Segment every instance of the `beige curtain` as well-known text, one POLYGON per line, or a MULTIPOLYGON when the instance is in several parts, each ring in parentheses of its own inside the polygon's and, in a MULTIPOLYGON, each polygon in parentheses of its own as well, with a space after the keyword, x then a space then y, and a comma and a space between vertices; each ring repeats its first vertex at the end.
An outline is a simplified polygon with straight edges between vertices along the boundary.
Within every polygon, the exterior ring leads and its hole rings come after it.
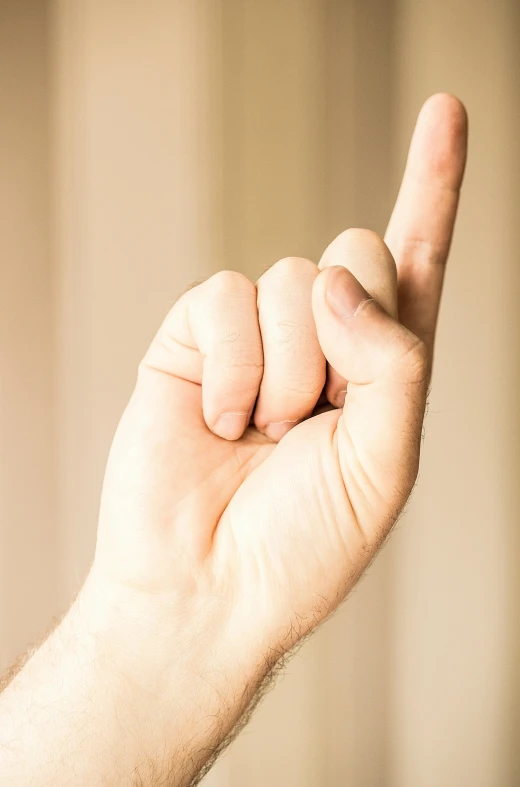
POLYGON ((419 487, 386 548, 343 609, 296 655, 282 681, 206 781, 208 787, 511 787, 520 783, 519 495, 520 277, 516 244, 520 183, 519 16, 518 0, 36 0, 0 0, 0 192, 1 196, 0 379, 0 656, 6 664, 67 606, 91 561, 104 463, 115 425, 132 387, 137 362, 164 313, 188 283, 223 267, 243 270, 253 277, 281 257, 294 253, 316 259, 337 231, 358 224, 383 231, 397 187, 414 118, 424 97, 441 89, 455 92, 467 103, 471 121, 470 161, 447 283, 419 487))

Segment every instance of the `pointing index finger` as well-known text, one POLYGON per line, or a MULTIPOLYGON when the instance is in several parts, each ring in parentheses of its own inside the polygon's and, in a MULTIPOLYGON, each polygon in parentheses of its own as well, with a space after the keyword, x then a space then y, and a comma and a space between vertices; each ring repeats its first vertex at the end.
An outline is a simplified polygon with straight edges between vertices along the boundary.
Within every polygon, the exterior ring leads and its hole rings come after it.
POLYGON ((446 262, 451 242, 466 159, 467 143, 467 117, 465 109, 459 100, 449 94, 436 94, 426 101, 419 115, 411 144, 402 184, 385 238, 396 262, 398 274, 399 312, 401 321, 425 343, 432 355, 436 325, 446 262))

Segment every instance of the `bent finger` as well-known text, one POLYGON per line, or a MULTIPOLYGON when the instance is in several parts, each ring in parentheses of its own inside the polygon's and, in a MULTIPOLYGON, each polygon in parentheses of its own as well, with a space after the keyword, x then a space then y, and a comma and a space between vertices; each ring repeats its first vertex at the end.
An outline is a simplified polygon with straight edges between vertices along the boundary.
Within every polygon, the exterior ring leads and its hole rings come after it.
POLYGON ((264 353, 264 372, 254 416, 255 426, 277 442, 294 426, 312 413, 322 391, 325 381, 325 360, 318 341, 311 302, 313 284, 319 272, 317 266, 309 260, 300 258, 287 258, 278 262, 263 275, 257 283, 259 319, 264 353))
POLYGON ((202 387, 201 407, 206 424, 216 434, 230 440, 238 439, 247 427, 252 413, 263 371, 263 357, 256 301, 256 289, 254 284, 241 274, 229 271, 222 271, 183 295, 168 315, 144 359, 143 364, 202 387))

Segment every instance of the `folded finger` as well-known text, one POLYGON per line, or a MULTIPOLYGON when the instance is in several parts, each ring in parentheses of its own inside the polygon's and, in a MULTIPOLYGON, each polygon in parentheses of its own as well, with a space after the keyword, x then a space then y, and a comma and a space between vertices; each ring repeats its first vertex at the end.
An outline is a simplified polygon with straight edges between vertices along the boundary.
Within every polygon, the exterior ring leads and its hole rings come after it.
POLYGON ((255 426, 277 442, 294 426, 312 413, 323 389, 325 381, 325 360, 318 341, 312 308, 312 288, 319 271, 313 262, 300 258, 288 258, 278 262, 261 277, 257 284, 259 320, 261 330, 264 356, 264 372, 254 416, 255 426))
POLYGON ((230 440, 238 439, 247 428, 254 406, 263 372, 263 358, 256 300, 256 286, 242 274, 224 270, 183 295, 171 311, 145 357, 144 364, 202 387, 202 411, 206 424, 215 434, 230 440))

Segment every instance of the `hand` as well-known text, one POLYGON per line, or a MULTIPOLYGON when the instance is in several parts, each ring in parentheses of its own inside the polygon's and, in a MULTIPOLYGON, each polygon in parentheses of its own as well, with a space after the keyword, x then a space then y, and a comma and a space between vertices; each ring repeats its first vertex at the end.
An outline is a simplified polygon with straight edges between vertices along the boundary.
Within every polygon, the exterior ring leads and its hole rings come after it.
POLYGON ((327 251, 319 268, 308 260, 290 259, 279 262, 254 285, 239 273, 223 272, 186 293, 171 310, 140 367, 138 383, 115 439, 107 470, 94 575, 166 603, 165 630, 183 618, 204 629, 211 651, 220 652, 222 673, 240 661, 247 676, 278 659, 337 606, 372 559, 408 498, 416 477, 437 310, 465 159, 465 114, 456 100, 441 96, 430 99, 420 116, 402 188, 386 239, 397 260, 400 324, 397 315, 395 266, 387 247, 373 234, 357 230, 344 233, 327 251), (324 387, 331 404, 342 404, 348 379, 345 407, 315 414, 324 387), (346 268, 357 273, 373 300, 346 268))
MULTIPOLYGON (((74 614, 79 629, 93 632, 105 656, 153 705, 153 722, 141 723, 147 759, 157 762, 167 740, 179 785, 188 783, 226 738, 271 668, 340 603, 375 555, 405 503, 415 482, 438 306, 465 161, 466 119, 460 104, 449 96, 436 96, 425 105, 418 122, 401 191, 387 234, 388 247, 373 232, 350 230, 331 243, 319 266, 294 257, 277 263, 255 285, 239 273, 223 272, 184 294, 167 317, 139 369, 137 385, 116 434, 106 472, 95 562, 74 614)), ((133 686, 131 718, 140 715, 133 686)))
POLYGON ((186 293, 172 309, 142 363, 136 389, 115 438, 107 470, 94 571, 122 586, 170 597, 180 609, 207 608, 231 638, 251 639, 249 647, 284 651, 336 606, 368 563, 406 501, 416 477, 422 423, 444 267, 450 243, 464 165, 466 121, 460 103, 448 96, 435 96, 424 106, 412 144, 407 169, 386 239, 397 260, 398 305, 394 262, 386 246, 374 234, 354 229, 342 234, 327 250, 318 268, 308 260, 288 259, 275 264, 255 285, 239 273, 223 272, 186 293), (342 405, 349 380, 345 408, 315 414, 323 388, 332 405, 342 405), (357 274, 373 301, 346 268, 357 274))

